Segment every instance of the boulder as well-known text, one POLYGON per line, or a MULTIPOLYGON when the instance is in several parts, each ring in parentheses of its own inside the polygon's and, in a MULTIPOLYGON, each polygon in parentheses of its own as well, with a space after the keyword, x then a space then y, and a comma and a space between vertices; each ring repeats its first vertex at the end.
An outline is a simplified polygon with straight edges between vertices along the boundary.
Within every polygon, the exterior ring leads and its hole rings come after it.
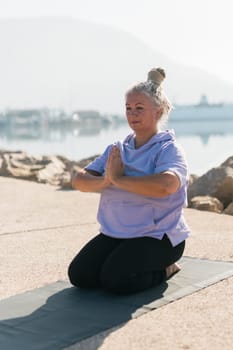
POLYGON ((221 213, 223 210, 223 204, 216 198, 208 196, 195 196, 197 197, 193 197, 190 202, 190 208, 201 210, 211 211, 217 213, 221 213))
POLYGON ((217 198, 208 196, 195 196, 197 197, 193 197, 190 202, 190 207, 195 209, 220 213, 222 212, 224 208, 223 205, 217 198))
POLYGON ((209 196, 218 198, 222 202, 225 207, 233 201, 233 169, 229 166, 221 166, 212 169, 200 177, 195 181, 188 187, 188 197, 189 205, 192 198, 198 196, 204 196, 209 195, 209 196))
POLYGON ((228 166, 232 168, 233 168, 233 156, 232 156, 228 158, 227 157, 226 161, 225 161, 219 166, 228 166))
POLYGON ((59 182, 59 187, 62 189, 72 189, 71 180, 71 174, 70 172, 66 172, 60 177, 59 182))
POLYGON ((198 178, 198 175, 192 174, 190 174, 189 179, 189 186, 193 184, 198 178))
POLYGON ((83 168, 98 156, 89 157, 80 161, 72 161, 62 156, 41 156, 33 157, 24 152, 20 151, 8 151, 0 150, 0 176, 6 176, 18 178, 32 181, 36 181, 42 183, 48 183, 52 185, 59 186, 62 188, 71 188, 71 175, 74 170, 80 167, 83 168))
POLYGON ((7 163, 3 152, 0 152, 0 176, 10 176, 9 171, 7 169, 7 163))
POLYGON ((223 212, 224 214, 233 215, 233 202, 231 202, 226 208, 223 212))
POLYGON ((3 163, 1 169, 1 175, 4 176, 8 176, 29 180, 36 180, 36 174, 40 169, 44 167, 44 161, 41 157, 39 160, 34 157, 29 156, 24 152, 16 152, 18 153, 11 152, 13 153, 6 152, 3 156, 3 163))
POLYGON ((4 160, 2 156, 1 155, 0 153, 0 177, 1 175, 4 176, 1 174, 2 172, 4 160))
POLYGON ((49 158, 50 162, 42 169, 37 172, 36 177, 38 182, 43 183, 48 183, 52 185, 59 186, 63 183, 64 179, 64 177, 68 176, 67 172, 66 171, 66 165, 56 156, 52 156, 50 157, 49 158))

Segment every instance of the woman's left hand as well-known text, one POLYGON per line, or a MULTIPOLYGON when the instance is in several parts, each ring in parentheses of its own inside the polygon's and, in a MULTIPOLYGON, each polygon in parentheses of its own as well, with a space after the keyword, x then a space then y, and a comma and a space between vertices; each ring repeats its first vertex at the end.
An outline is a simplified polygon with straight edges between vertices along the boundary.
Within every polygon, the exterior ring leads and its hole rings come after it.
POLYGON ((122 177, 124 174, 124 165, 122 161, 120 152, 117 146, 113 146, 110 152, 109 157, 107 163, 105 175, 110 181, 112 183, 120 177, 122 177))

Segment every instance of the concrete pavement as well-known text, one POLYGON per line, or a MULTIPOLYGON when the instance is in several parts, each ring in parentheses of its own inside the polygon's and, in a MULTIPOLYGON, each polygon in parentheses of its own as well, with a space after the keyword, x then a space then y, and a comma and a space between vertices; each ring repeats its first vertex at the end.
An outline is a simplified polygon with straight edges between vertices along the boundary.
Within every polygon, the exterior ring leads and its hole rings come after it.
MULTIPOLYGON (((96 212, 99 198, 98 194, 81 193, 77 191, 62 191, 52 186, 8 178, 0 177, 0 242, 1 246, 0 257, 1 264, 0 273, 0 295, 1 299, 57 281, 67 279, 67 266, 74 255, 86 242, 98 232, 98 225, 96 221, 96 212)), ((223 349, 232 349, 233 339, 233 277, 232 277, 158 309, 129 322, 125 325, 81 342, 75 349, 93 349, 99 341, 99 349, 103 350, 154 349, 164 350, 189 349, 223 349)), ((192 230, 192 235, 187 241, 185 255, 216 260, 233 261, 233 216, 198 211, 191 209, 185 209, 185 217, 192 230)))

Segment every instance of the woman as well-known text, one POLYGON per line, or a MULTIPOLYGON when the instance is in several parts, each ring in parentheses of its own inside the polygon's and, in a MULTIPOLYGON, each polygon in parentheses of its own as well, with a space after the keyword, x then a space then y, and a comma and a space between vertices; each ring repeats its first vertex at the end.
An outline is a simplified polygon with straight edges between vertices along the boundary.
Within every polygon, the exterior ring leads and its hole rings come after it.
POLYGON ((107 147, 104 153, 75 175, 72 180, 72 188, 85 192, 101 192, 98 214, 98 220, 100 224, 100 233, 85 246, 72 261, 69 267, 68 273, 71 283, 76 286, 87 288, 101 287, 118 294, 126 294, 138 292, 157 285, 171 277, 181 269, 176 262, 181 258, 185 245, 185 240, 189 234, 189 230, 183 218, 182 209, 186 204, 187 176, 187 168, 183 153, 176 143, 173 131, 161 131, 159 126, 168 116, 171 106, 162 89, 161 84, 165 77, 164 69, 158 68, 150 71, 146 82, 137 84, 128 90, 126 94, 126 114, 128 123, 133 133, 127 136, 123 142, 117 142, 107 147))

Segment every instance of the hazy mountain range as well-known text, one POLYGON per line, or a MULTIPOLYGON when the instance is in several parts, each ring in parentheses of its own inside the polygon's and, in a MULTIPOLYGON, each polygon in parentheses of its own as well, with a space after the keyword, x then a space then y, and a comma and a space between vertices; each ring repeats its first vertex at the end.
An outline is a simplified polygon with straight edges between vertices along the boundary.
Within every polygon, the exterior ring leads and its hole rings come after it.
MULTIPOLYGON (((142 41, 130 34, 107 26, 69 18, 40 18, 36 19, 0 19, 0 109, 8 107, 14 108, 49 107, 63 107, 68 110, 81 109, 96 109, 102 112, 124 112, 124 92, 132 83, 146 79, 147 71, 152 67, 163 66, 167 72, 167 77, 165 87, 168 95, 173 102, 184 103, 196 103, 204 92, 212 103, 222 101, 233 102, 233 86, 201 70, 175 63, 171 57, 167 57, 145 45, 142 41)), ((155 42, 158 34, 155 28, 155 42)))

